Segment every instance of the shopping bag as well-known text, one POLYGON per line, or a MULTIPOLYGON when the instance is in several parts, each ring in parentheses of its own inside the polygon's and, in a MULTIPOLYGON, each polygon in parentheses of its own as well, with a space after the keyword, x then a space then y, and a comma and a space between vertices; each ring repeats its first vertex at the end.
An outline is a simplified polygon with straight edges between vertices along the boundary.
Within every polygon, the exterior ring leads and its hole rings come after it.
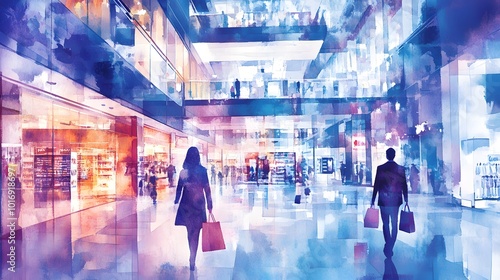
POLYGON ((222 250, 226 249, 222 231, 220 226, 220 222, 216 221, 212 213, 210 213, 207 222, 202 224, 202 251, 205 252, 211 251, 222 250))
POLYGON ((307 186, 304 190, 304 194, 307 196, 309 196, 311 192, 310 188, 308 187, 307 186))
POLYGON ((378 209, 371 207, 367 209, 364 219, 364 227, 367 228, 378 228, 379 224, 379 209, 378 209))
POLYGON ((413 212, 411 212, 408 204, 407 203, 401 212, 400 219, 399 230, 409 233, 415 232, 415 225, 413 212), (405 210, 408 209, 408 211, 405 210))
POLYGON ((301 195, 295 195, 294 203, 296 204, 300 204, 301 202, 301 195))
POLYGON ((368 246, 366 242, 356 242, 354 246, 354 259, 355 263, 359 263, 366 262, 368 251, 368 246))

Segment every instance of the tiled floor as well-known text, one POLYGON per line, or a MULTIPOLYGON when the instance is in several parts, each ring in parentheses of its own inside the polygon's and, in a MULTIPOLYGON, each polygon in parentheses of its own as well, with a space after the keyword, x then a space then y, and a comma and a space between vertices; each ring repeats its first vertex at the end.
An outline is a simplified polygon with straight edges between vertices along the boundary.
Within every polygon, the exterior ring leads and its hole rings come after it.
MULTIPOLYGON (((385 258, 382 252, 383 240, 381 229, 364 229, 363 217, 371 199, 371 188, 348 186, 312 186, 312 195, 300 204, 294 204, 295 189, 282 186, 243 185, 235 190, 231 187, 214 187, 214 215, 222 224, 227 250, 203 253, 199 250, 195 272, 191 274, 188 268, 188 247, 185 227, 174 227, 175 208, 173 204, 174 188, 160 190, 158 204, 153 206, 148 196, 104 204, 47 222, 26 228, 16 233, 16 272, 7 271, 8 265, 3 261, 2 279, 253 279, 500 279, 500 214, 494 211, 464 208, 452 204, 448 197, 419 194, 410 194, 410 205, 416 219, 416 233, 399 232, 392 261, 385 258)), ((8 252, 6 240, 2 240, 2 260, 8 252)))

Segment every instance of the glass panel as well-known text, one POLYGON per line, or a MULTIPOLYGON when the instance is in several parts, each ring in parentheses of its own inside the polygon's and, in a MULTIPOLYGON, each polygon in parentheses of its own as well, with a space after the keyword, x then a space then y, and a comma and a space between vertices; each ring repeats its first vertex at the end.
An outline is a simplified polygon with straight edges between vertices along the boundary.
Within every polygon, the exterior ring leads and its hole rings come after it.
POLYGON ((179 37, 177 33, 175 33, 175 49, 176 47, 175 54, 176 55, 175 62, 173 64, 178 73, 182 76, 184 76, 184 52, 185 48, 183 43, 179 37))
POLYGON ((128 61, 131 65, 135 64, 134 54, 135 36, 135 28, 133 24, 130 20, 125 13, 122 8, 115 6, 115 16, 113 20, 115 24, 114 29, 115 29, 114 40, 114 48, 121 56, 123 58, 128 61))
POLYGON ((167 85, 167 63, 164 59, 164 58, 160 56, 160 54, 153 49, 151 53, 151 76, 150 81, 158 88, 163 92, 166 94, 168 92, 167 85))
POLYGON ((2 232, 9 232, 8 224, 5 217, 13 217, 18 218, 15 228, 18 229, 23 226, 19 220, 22 210, 22 201, 26 199, 25 195, 28 193, 22 190, 28 187, 33 189, 32 168, 29 164, 24 165, 22 155, 23 151, 21 139, 22 114, 21 109, 21 91, 19 86, 4 81, 0 74, 1 115, 0 123, 2 132, 1 147, 2 162, 1 181, 1 204, 6 206, 1 208, 2 226, 2 232), (23 187, 22 183, 23 177, 23 168, 27 173, 28 169, 32 172, 24 174, 28 181, 30 179, 30 185, 27 184, 23 187))
POLYGON ((189 80, 191 79, 190 70, 190 61, 191 57, 187 48, 183 47, 183 72, 182 76, 184 79, 185 80, 189 80))
POLYGON ((167 57, 172 64, 176 66, 176 42, 177 34, 172 24, 167 19, 167 43, 166 41, 167 47, 167 57))
POLYGON ((151 1, 144 1, 140 0, 142 1, 133 1, 132 5, 128 5, 130 12, 133 17, 142 28, 149 34, 151 33, 151 11, 150 9, 151 5, 151 1))
POLYGON ((137 29, 135 30, 136 38, 136 43, 133 51, 135 60, 134 67, 142 74, 147 78, 150 78, 150 64, 152 48, 148 39, 137 29))
MULTIPOLYGON (((168 25, 168 21, 164 13, 162 8, 158 5, 154 8, 153 16, 152 35, 153 40, 162 52, 166 55, 167 53, 167 38, 166 34, 169 34, 167 29, 168 25)), ((158 4, 156 1, 154 3, 158 4)))

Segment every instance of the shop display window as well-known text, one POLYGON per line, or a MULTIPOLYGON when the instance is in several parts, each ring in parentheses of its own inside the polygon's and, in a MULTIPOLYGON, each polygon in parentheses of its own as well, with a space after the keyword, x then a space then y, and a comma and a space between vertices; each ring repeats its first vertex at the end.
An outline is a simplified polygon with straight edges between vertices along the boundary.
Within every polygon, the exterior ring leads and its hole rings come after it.
POLYGON ((268 183, 284 185, 293 185, 296 180, 296 160, 294 152, 270 152, 263 154, 255 152, 253 153, 249 153, 245 155, 245 166, 241 166, 235 161, 227 160, 227 165, 230 170, 234 167, 236 177, 240 176, 239 181, 244 181, 260 183, 268 183))
POLYGON ((171 149, 171 139, 169 134, 157 130, 149 127, 144 127, 144 155, 139 159, 138 174, 138 179, 148 182, 150 176, 154 173, 156 177, 158 187, 165 187, 169 184, 173 186, 173 182, 168 181, 167 171, 170 164, 173 164, 170 151, 171 149))
MULTIPOLYGON (((13 94, 2 94, 2 186, 5 181, 5 174, 11 174, 18 194, 16 197, 19 201, 16 205, 19 215, 19 225, 24 227, 32 224, 64 215, 114 199, 117 193, 118 152, 117 154, 118 140, 114 119, 69 102, 53 99, 51 95, 35 91, 23 85, 3 80, 2 88, 13 94)), ((123 193, 129 192, 131 185, 126 183, 127 178, 122 178, 123 193)))
POLYGON ((295 165, 295 152, 276 152, 269 154, 269 159, 271 163, 271 182, 278 184, 293 184, 295 181, 295 172, 296 174, 295 165))
POLYGON ((464 205, 479 207, 486 205, 483 201, 500 199, 500 125, 499 119, 500 113, 500 103, 498 92, 500 92, 500 75, 487 69, 493 69, 494 60, 476 60, 474 61, 459 61, 459 70, 461 74, 458 78, 458 97, 459 121, 461 178, 460 183, 460 196, 464 205))

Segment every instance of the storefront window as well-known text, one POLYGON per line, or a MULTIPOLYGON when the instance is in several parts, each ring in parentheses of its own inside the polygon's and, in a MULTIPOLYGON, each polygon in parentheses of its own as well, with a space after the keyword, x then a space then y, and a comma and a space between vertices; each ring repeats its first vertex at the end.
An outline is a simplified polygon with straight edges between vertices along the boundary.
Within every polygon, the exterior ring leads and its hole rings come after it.
POLYGON ((72 104, 62 102, 40 94, 22 85, 4 80, 2 88, 2 164, 4 169, 11 169, 13 172, 3 172, 2 183, 6 188, 4 176, 11 176, 16 185, 19 225, 23 227, 65 215, 78 210, 109 201, 117 194, 117 188, 117 141, 113 119, 72 104))
POLYGON ((459 132, 460 137, 461 173, 460 188, 462 199, 467 204, 478 207, 485 206, 484 200, 495 200, 500 199, 500 133, 498 117, 500 113, 498 95, 500 91, 500 75, 490 70, 495 62, 489 59, 485 60, 479 59, 474 61, 462 60, 458 62, 459 73, 458 80, 458 106, 460 119, 459 132))
MULTIPOLYGON (((143 181, 138 185, 145 187, 149 181, 149 178, 153 173, 156 178, 156 183, 158 188, 175 185, 173 181, 168 180, 168 167, 172 164, 171 145, 171 138, 169 134, 145 126, 144 131, 144 154, 139 161, 139 168, 138 179, 143 181)), ((143 188, 143 194, 145 192, 143 188)))

